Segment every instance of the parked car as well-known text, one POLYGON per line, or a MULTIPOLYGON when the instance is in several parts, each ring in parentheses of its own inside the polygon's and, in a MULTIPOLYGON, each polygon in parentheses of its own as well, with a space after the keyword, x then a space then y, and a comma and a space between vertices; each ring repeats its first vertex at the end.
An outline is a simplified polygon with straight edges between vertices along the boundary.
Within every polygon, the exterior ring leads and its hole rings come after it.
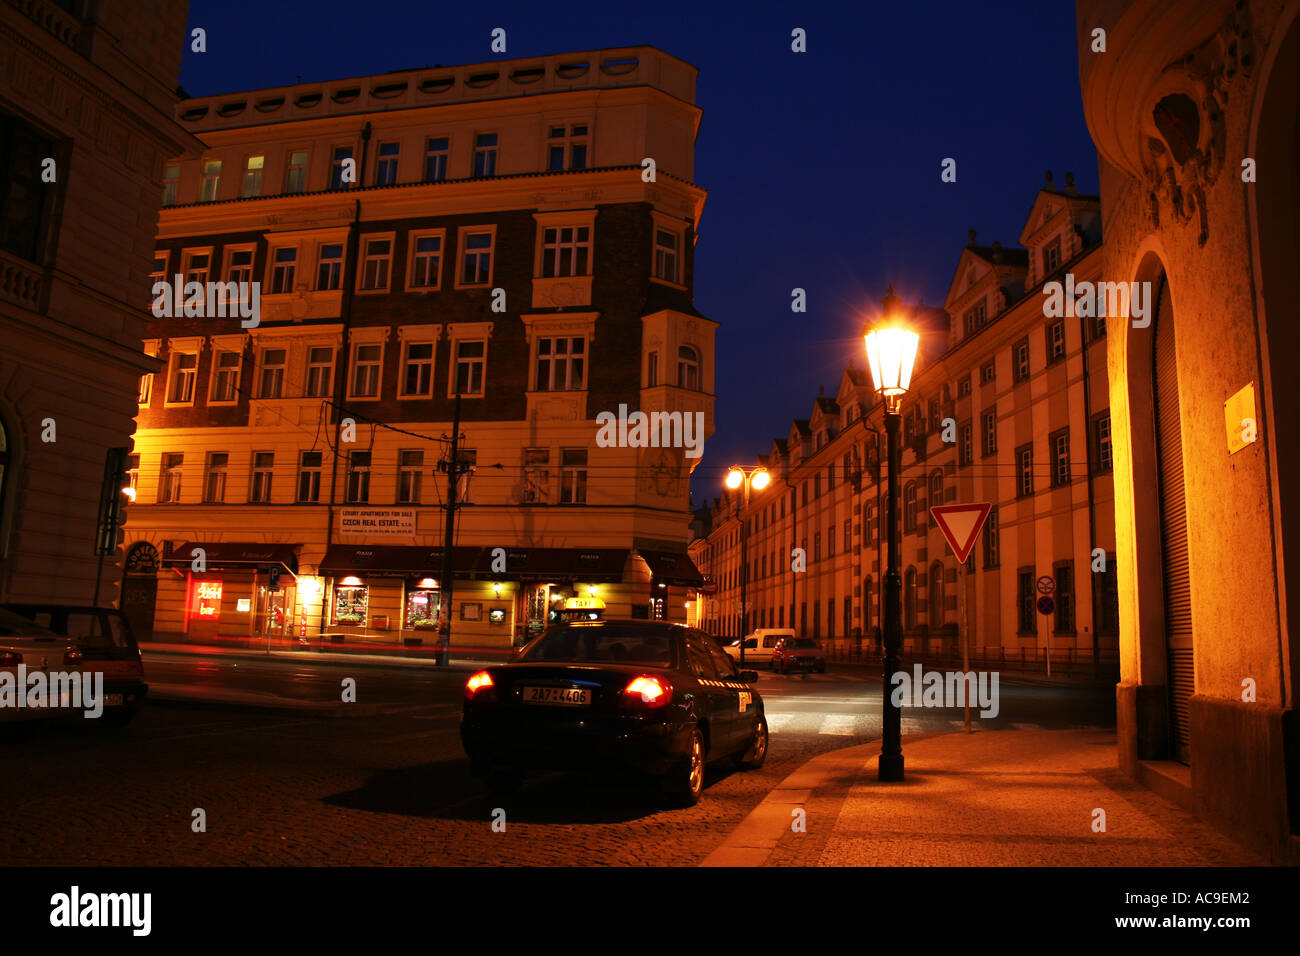
POLYGON ((37 604, 5 604, 4 608, 73 642, 83 659, 83 673, 89 675, 100 671, 103 675, 104 712, 100 720, 111 726, 122 726, 134 717, 148 691, 144 678, 141 654, 129 622, 119 609, 88 606, 37 604))
POLYGON ((707 763, 730 758, 743 770, 763 766, 769 737, 762 697, 750 686, 759 679, 756 671, 739 672, 711 635, 679 625, 635 620, 575 620, 556 624, 527 644, 510 662, 478 671, 467 680, 461 730, 462 744, 475 772, 488 777, 495 789, 517 786, 529 770, 630 768, 651 776, 682 805, 699 801, 707 763))
MULTIPOLYGON (((781 639, 795 636, 794 629, 776 628, 759 628, 744 637, 744 659, 746 664, 770 664, 773 651, 781 639)), ((735 660, 739 660, 740 655, 741 639, 737 638, 723 646, 726 653, 735 660)))
POLYGON ((799 637, 782 638, 774 649, 771 660, 772 669, 779 673, 785 673, 795 670, 809 670, 824 674, 826 667, 824 651, 813 638, 799 637))
POLYGON ((26 695, 27 687, 18 683, 21 665, 26 676, 37 672, 63 671, 68 672, 80 670, 83 656, 66 638, 16 613, 0 609, 0 671, 8 675, 3 679, 12 686, 13 699, 0 708, 0 724, 11 724, 23 721, 54 718, 67 715, 68 711, 57 707, 30 707, 18 705, 18 695, 26 695))

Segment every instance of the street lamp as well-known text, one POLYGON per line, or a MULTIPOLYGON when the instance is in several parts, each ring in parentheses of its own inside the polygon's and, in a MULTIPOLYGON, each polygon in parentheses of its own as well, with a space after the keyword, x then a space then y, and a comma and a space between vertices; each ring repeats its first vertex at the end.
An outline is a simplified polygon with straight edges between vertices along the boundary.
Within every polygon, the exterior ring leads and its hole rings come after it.
POLYGON ((745 514, 748 510, 750 489, 761 491, 769 485, 771 478, 769 472, 760 466, 746 473, 740 466, 732 466, 725 479, 725 486, 733 491, 743 488, 743 507, 741 511, 741 618, 739 664, 742 670, 744 666, 745 637, 748 632, 748 609, 747 592, 748 570, 747 543, 747 519, 745 514))
POLYGON ((901 325, 897 299, 891 285, 883 302, 884 310, 881 322, 865 333, 865 346, 875 389, 884 402, 887 440, 887 561, 883 595, 883 640, 885 649, 882 728, 883 734, 878 779, 887 783, 904 779, 904 762, 901 745, 901 708, 892 704, 892 677, 900 668, 901 632, 901 581, 899 569, 898 475, 901 465, 900 433, 901 421, 900 408, 902 396, 908 391, 919 344, 919 334, 901 325))

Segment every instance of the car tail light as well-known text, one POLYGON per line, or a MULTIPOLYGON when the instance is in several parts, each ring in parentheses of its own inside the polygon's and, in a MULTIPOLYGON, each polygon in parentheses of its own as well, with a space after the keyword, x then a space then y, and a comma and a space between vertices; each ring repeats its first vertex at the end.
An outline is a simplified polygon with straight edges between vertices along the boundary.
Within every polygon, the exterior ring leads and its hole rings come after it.
POLYGON ((660 678, 649 675, 642 675, 635 678, 627 685, 623 691, 625 698, 652 708, 666 706, 671 699, 671 686, 660 678))
POLYGON ((63 659, 64 666, 78 666, 82 664, 83 660, 83 656, 81 652, 74 648, 70 648, 65 651, 63 659))
POLYGON ((469 678, 466 684, 465 691, 466 699, 473 699, 479 694, 491 690, 494 686, 494 682, 490 674, 485 670, 476 673, 469 678))
POLYGON ((0 651, 0 667, 19 666, 22 662, 22 658, 21 654, 11 651, 0 651))

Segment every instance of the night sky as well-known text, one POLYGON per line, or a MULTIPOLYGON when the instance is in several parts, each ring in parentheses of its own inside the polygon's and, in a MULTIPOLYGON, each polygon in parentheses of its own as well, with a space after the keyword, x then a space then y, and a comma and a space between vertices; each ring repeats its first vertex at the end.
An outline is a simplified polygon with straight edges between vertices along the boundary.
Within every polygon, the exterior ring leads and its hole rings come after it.
POLYGON ((819 384, 833 395, 848 359, 865 368, 860 328, 891 282, 906 301, 941 305, 971 227, 982 244, 1015 245, 1045 170, 1054 169, 1058 189, 1072 170, 1080 192, 1097 192, 1096 156, 1080 108, 1073 2, 911 2, 882 4, 766 3, 506 2, 462 5, 424 0, 191 0, 190 26, 207 30, 207 53, 185 53, 181 81, 189 95, 198 96, 410 69, 643 44, 658 47, 698 67, 697 102, 704 114, 696 149, 696 182, 710 193, 699 228, 695 276, 696 307, 718 322, 716 432, 695 475, 696 506, 721 492, 721 474, 729 464, 767 452, 772 438, 787 435, 791 418, 808 417, 819 384), (940 163, 945 156, 957 159, 957 183, 940 182, 940 163), (793 287, 807 289, 808 313, 790 312, 793 287), (507 30, 507 54, 490 53, 491 30, 507 30), (806 29, 808 53, 791 53, 791 30, 806 29))

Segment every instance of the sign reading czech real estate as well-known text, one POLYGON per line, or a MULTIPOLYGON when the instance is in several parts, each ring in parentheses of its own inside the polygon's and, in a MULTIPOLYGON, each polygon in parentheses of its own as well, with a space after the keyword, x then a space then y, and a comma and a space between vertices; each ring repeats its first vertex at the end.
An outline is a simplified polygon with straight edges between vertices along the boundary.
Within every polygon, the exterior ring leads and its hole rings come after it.
POLYGON ((383 535, 396 536, 414 536, 416 529, 415 510, 393 509, 341 509, 339 513, 339 531, 343 534, 383 535))

